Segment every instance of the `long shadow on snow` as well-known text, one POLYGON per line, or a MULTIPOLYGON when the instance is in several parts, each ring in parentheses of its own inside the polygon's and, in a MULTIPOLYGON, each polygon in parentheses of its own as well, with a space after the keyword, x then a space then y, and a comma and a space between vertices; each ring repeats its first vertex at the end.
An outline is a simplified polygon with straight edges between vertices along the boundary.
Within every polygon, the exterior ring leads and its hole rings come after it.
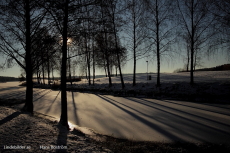
POLYGON ((46 111, 45 115, 46 114, 50 111, 50 110, 52 106, 56 100, 61 91, 60 90, 50 105, 46 111))
POLYGON ((120 103, 116 101, 115 100, 110 100, 100 95, 96 94, 97 96, 106 101, 122 110, 127 113, 134 117, 141 122, 153 129, 164 135, 170 139, 178 141, 176 140, 180 140, 180 138, 165 130, 155 124, 154 124, 143 118, 128 110, 114 103, 117 102, 115 103, 120 103), (113 101, 114 101, 113 103, 112 101, 113 101))
POLYGON ((42 93, 47 91, 48 90, 50 89, 39 89, 33 88, 33 93, 34 91, 33 95, 34 97, 40 95, 42 93))
MULTIPOLYGON (((26 93, 26 91, 13 91, 11 93, 3 94, 2 95, 2 96, 7 99, 15 98, 16 97, 18 99, 25 99, 26 93)), ((42 93, 46 91, 47 90, 43 90, 39 91, 41 90, 37 91, 36 90, 33 92, 33 96, 34 98, 42 93)))
MULTIPOLYGON (((183 106, 197 109, 201 110, 215 113, 223 115, 225 115, 229 116, 229 114, 222 113, 220 112, 212 111, 207 109, 199 108, 194 106, 190 106, 185 104, 181 104, 167 100, 162 100, 165 102, 177 105, 179 105, 183 106)), ((202 105, 206 105, 204 104, 199 104, 202 105)), ((225 108, 223 109, 227 109, 229 108, 225 108)), ((212 105, 207 105, 210 106, 212 105)), ((214 107, 216 106, 211 106, 214 107)))
MULTIPOLYGON (((67 127, 61 126, 63 125, 58 124, 57 127, 59 130, 58 138, 57 139, 56 144, 57 146, 61 146, 64 145, 62 146, 67 146, 67 136, 69 131, 65 128, 67 127)), ((56 153, 66 153, 67 151, 67 149, 56 149, 56 153)))
MULTIPOLYGON (((106 97, 107 99, 115 102, 120 104, 133 110, 138 112, 139 113, 143 114, 143 115, 152 119, 154 118, 152 117, 154 116, 151 116, 144 114, 141 112, 133 108, 121 103, 114 100, 110 98, 106 97)), ((179 132, 188 135, 186 136, 192 137, 198 140, 204 141, 204 140, 193 135, 189 132, 185 132, 181 131, 179 132)), ((177 117, 181 117, 180 116, 173 114, 165 110, 160 109, 156 107, 151 107, 153 106, 145 105, 147 106, 155 109, 158 110, 162 111, 168 114, 173 115, 177 117)), ((161 120, 154 119, 156 121, 160 123, 168 126, 175 129, 176 130, 178 130, 178 127, 173 127, 172 124, 167 124, 166 122, 162 122, 161 120)), ((139 102, 131 99, 125 98, 131 101, 132 101, 139 102)), ((183 118, 184 121, 186 121, 189 119, 183 118)), ((140 103, 144 105, 146 104, 140 103)))
POLYGON ((73 91, 71 92, 72 96, 73 110, 75 112, 73 112, 75 120, 78 126, 79 124, 79 120, 77 114, 77 109, 74 96, 74 92, 73 91))
POLYGON ((213 104, 206 103, 203 103, 203 105, 212 106, 213 107, 217 107, 223 109, 230 110, 230 106, 229 108, 230 104, 230 103, 228 104, 224 103, 226 104, 219 103, 213 104), (227 107, 226 108, 226 106, 227 106, 227 107))
POLYGON ((9 121, 10 121, 15 118, 21 114, 20 112, 15 112, 10 115, 1 120, 0 121, 0 125, 1 125, 9 121))
MULTIPOLYGON (((190 121, 191 122, 208 128, 213 130, 221 132, 221 133, 230 135, 230 133, 227 132, 220 129, 215 128, 198 122, 194 120, 192 120, 188 118, 181 116, 178 115, 167 111, 160 108, 155 107, 144 103, 137 100, 131 99, 133 98, 127 98, 126 96, 126 99, 131 100, 131 101, 139 103, 147 106, 150 107, 154 108, 169 114, 180 118, 184 120, 190 121)), ((141 98, 137 98, 140 100, 156 105, 160 107, 162 107, 170 110, 171 108, 171 110, 179 112, 183 114, 187 114, 195 117, 200 118, 204 120, 210 121, 215 123, 223 125, 228 127, 230 125, 226 124, 209 119, 196 115, 186 112, 173 108, 159 104, 155 103, 152 102, 141 98)))
POLYGON ((51 92, 52 92, 52 90, 48 90, 48 91, 44 93, 44 94, 37 98, 38 99, 33 100, 33 102, 35 102, 43 97, 51 92))
POLYGON ((25 87, 17 86, 15 87, 14 85, 13 87, 9 87, 0 89, 0 92, 5 90, 9 90, 16 89, 23 88, 25 87))
POLYGON ((14 92, 8 93, 6 95, 6 93, 2 95, 0 95, 6 99, 11 99, 15 98, 19 99, 23 98, 21 99, 25 99, 25 91, 18 91, 14 92))

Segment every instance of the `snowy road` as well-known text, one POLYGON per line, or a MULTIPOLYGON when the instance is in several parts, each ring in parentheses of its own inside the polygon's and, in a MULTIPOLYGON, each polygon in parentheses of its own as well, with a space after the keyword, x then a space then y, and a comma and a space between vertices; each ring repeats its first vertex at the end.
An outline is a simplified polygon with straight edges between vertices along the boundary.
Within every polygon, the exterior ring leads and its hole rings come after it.
MULTIPOLYGON (((230 105, 204 104, 199 104, 187 102, 160 100, 141 98, 121 97, 117 97, 106 95, 87 94, 75 92, 68 92, 68 109, 69 121, 82 127, 88 127, 100 133, 113 136, 138 140, 165 141, 163 142, 174 141, 205 142, 226 143, 230 143, 230 105)), ((34 110, 38 112, 50 115, 58 118, 60 115, 60 101, 61 95, 59 91, 55 91, 42 89, 34 89, 34 110)), ((7 87, 2 85, 0 88, 0 98, 25 98, 25 87, 7 87)))

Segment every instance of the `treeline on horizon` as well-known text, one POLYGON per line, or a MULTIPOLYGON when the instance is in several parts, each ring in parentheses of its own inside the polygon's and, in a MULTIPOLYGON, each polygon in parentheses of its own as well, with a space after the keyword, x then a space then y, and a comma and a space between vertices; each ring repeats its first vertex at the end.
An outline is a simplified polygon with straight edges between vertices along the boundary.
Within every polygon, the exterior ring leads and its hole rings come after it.
MULTIPOLYGON (((196 71, 221 71, 230 70, 230 64, 224 64, 219 66, 208 68, 204 68, 194 70, 196 71)), ((177 68, 174 72, 174 73, 181 72, 190 72, 184 69, 180 68, 178 70, 177 68)))
POLYGON ((21 67, 23 76, 26 78, 26 102, 23 109, 33 113, 33 77, 36 76, 38 83, 47 76, 50 79, 54 78, 54 71, 58 72, 61 77, 61 99, 62 109, 60 122, 65 125, 68 125, 67 118, 67 108, 66 87, 67 75, 69 79, 76 74, 76 67, 81 72, 80 76, 84 76, 88 77, 88 85, 94 85, 95 73, 96 70, 102 70, 109 79, 109 87, 113 86, 111 75, 116 74, 120 75, 121 84, 121 88, 125 89, 122 70, 128 60, 133 62, 133 86, 136 86, 136 73, 137 61, 141 59, 148 59, 148 62, 156 62, 157 75, 156 86, 160 87, 161 64, 164 62, 175 61, 178 56, 182 57, 187 71, 190 70, 190 85, 194 84, 193 71, 202 66, 202 61, 205 57, 212 56, 214 57, 223 51, 229 58, 230 15, 230 2, 226 0, 121 0, 27 0, 2 0, 0 4, 0 54, 4 57, 5 61, 0 64, 0 68, 12 67, 15 63, 21 67), (92 83, 90 77, 93 76, 92 83))
POLYGON ((0 82, 14 81, 19 81, 19 78, 11 77, 0 76, 0 82))

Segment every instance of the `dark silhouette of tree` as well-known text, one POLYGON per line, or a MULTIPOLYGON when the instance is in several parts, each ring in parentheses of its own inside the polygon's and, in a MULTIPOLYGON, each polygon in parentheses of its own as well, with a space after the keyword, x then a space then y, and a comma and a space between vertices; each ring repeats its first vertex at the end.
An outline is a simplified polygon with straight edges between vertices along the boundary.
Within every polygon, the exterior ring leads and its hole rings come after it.
POLYGON ((188 44, 189 42, 190 56, 190 85, 194 84, 194 68, 197 63, 194 65, 196 56, 200 50, 208 50, 211 42, 210 42, 217 32, 216 30, 211 29, 215 23, 215 17, 209 12, 210 8, 214 5, 210 2, 212 1, 200 0, 191 0, 181 1, 177 0, 177 3, 180 14, 180 22, 181 24, 187 39, 186 40, 188 44))
POLYGON ((61 115, 59 123, 67 127, 68 128, 69 127, 68 123, 67 106, 67 99, 66 86, 67 76, 66 78, 67 72, 67 45, 68 35, 72 36, 71 35, 71 29, 69 28, 73 22, 74 16, 75 13, 79 13, 77 12, 82 9, 79 8, 85 7, 89 5, 96 3, 92 0, 93 1, 77 1, 71 0, 57 1, 51 0, 51 1, 47 3, 46 8, 50 15, 53 19, 53 22, 57 30, 61 35, 62 43, 62 48, 61 77, 61 115))
MULTIPOLYGON (((230 59, 230 1, 228 0, 223 0, 219 1, 217 0, 213 0, 214 7, 209 10, 216 18, 217 23, 215 28, 218 32, 219 30, 219 40, 218 38, 215 42, 217 43, 213 43, 213 45, 217 45, 215 46, 220 50, 219 48, 225 52, 227 56, 226 56, 229 61, 230 59)), ((212 50, 208 53, 211 54, 212 54, 216 52, 216 50, 212 50)))
POLYGON ((68 128, 69 128, 68 121, 67 108, 67 104, 66 87, 66 73, 67 55, 67 34, 68 24, 69 6, 69 0, 66 0, 64 4, 64 7, 63 12, 64 10, 63 28, 62 39, 63 37, 62 52, 62 57, 61 74, 61 112, 60 123, 68 128))
POLYGON ((67 101, 66 84, 67 76, 66 78, 67 70, 67 42, 68 38, 67 38, 69 14, 69 6, 70 0, 58 1, 50 0, 52 1, 47 1, 44 6, 47 11, 52 18, 53 26, 54 24, 57 30, 57 31, 61 36, 62 41, 59 42, 62 43, 62 47, 61 49, 62 53, 61 68, 61 114, 59 123, 62 125, 67 127, 68 129, 69 127, 68 123, 67 106, 67 101))
POLYGON ((144 25, 145 15, 145 8, 142 0, 131 0, 133 1, 128 1, 126 2, 127 12, 127 25, 128 25, 126 29, 128 35, 131 40, 131 47, 130 47, 133 53, 133 76, 133 86, 137 85, 136 84, 136 68, 137 58, 146 54, 143 51, 143 43, 147 36, 146 33, 146 26, 144 25))
MULTIPOLYGON (((117 50, 115 50, 117 58, 117 66, 119 70, 120 77, 122 88, 123 90, 125 87, 125 86, 122 73, 121 68, 121 61, 120 59, 121 49, 119 48, 117 32, 118 32, 117 24, 115 19, 116 16, 118 20, 118 18, 120 17, 117 17, 116 12, 120 12, 119 11, 117 8, 118 3, 119 5, 118 1, 114 0, 112 0, 111 3, 111 15, 113 27, 113 29, 115 40, 115 49, 117 50)), ((118 22, 120 21, 117 21, 117 23, 118 22)))
POLYGON ((151 40, 150 44, 151 48, 157 57, 157 87, 161 86, 160 85, 160 73, 161 57, 162 55, 166 55, 167 52, 172 52, 173 49, 172 49, 171 45, 175 43, 176 39, 176 36, 174 32, 175 24, 173 21, 174 15, 173 10, 174 12, 175 7, 173 7, 174 5, 174 1, 168 0, 145 0, 146 8, 148 11, 148 17, 144 20, 146 20, 146 24, 150 35, 147 37, 151 40))
POLYGON ((21 0, 15 1, 17 0, 6 0, 1 2, 1 23, 0 21, 2 33, 0 35, 1 40, 0 47, 3 53, 8 57, 16 61, 17 64, 25 70, 26 74, 26 102, 23 108, 23 110, 33 113, 33 83, 32 79, 34 68, 34 64, 32 58, 31 41, 37 29, 41 24, 44 18, 45 13, 39 6, 38 8, 39 1, 21 0), (39 14, 33 13, 40 10, 39 14))
POLYGON ((111 73, 110 64, 109 55, 110 57, 108 41, 108 36, 112 33, 113 33, 112 27, 109 16, 110 14, 109 10, 107 9, 109 5, 109 0, 104 0, 106 1, 101 1, 100 4, 101 20, 101 25, 102 29, 101 33, 103 33, 104 34, 100 36, 100 42, 99 40, 101 47, 99 48, 101 48, 104 54, 103 54, 105 58, 106 62, 107 73, 109 78, 109 87, 113 86, 112 85, 111 73))
POLYGON ((56 63, 55 54, 56 54, 58 50, 56 46, 57 46, 57 41, 54 36, 51 35, 46 27, 42 27, 41 29, 40 27, 34 35, 34 38, 32 38, 32 60, 36 62, 36 66, 35 69, 37 76, 38 83, 40 83, 39 78, 39 76, 42 71, 43 80, 43 84, 45 84, 45 71, 47 71, 48 77, 48 83, 50 86, 50 76, 51 70, 54 65, 54 64, 51 63, 56 63))

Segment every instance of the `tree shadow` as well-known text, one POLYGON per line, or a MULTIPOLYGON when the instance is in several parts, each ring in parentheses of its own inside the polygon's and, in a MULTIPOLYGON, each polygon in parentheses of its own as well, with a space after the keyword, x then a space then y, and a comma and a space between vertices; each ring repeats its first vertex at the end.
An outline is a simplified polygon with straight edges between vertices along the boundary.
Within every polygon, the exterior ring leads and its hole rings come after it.
POLYGON ((180 109, 176 107, 167 106, 166 102, 160 101, 165 104, 161 104, 160 102, 154 102, 141 98, 135 98, 123 97, 131 102, 140 104, 150 108, 149 110, 154 112, 156 111, 164 116, 159 116, 150 115, 146 112, 144 112, 138 109, 138 105, 134 105, 126 103, 121 101, 117 101, 107 96, 103 95, 97 95, 97 96, 115 106, 133 117, 140 122, 150 127, 150 128, 174 141, 183 141, 183 137, 187 137, 187 138, 196 140, 206 142, 205 136, 212 135, 213 132, 219 135, 221 135, 218 139, 222 136, 225 137, 229 136, 230 134, 227 128, 230 124, 202 116, 186 111, 180 109), (198 131, 202 132, 202 134, 197 134, 195 129, 199 129, 198 131), (172 128, 168 130, 164 126, 172 128))
POLYGON ((76 105, 73 91, 71 92, 72 96, 73 110, 75 112, 73 112, 75 120, 77 125, 79 125, 79 119, 78 121, 77 111, 76 113, 77 109, 76 105))
MULTIPOLYGON (((25 91, 11 91, 10 90, 15 88, 18 89, 20 89, 15 87, 11 88, 11 87, 8 89, 9 91, 8 93, 0 94, 0 96, 4 98, 5 99, 11 99, 15 98, 20 99, 25 99, 26 93, 25 91)), ((33 94, 34 99, 35 97, 40 95, 45 92, 47 92, 47 90, 35 90, 34 89, 33 94)), ((35 101, 39 99, 39 98, 35 100, 33 101, 35 101)), ((1 92, 1 88, 0 90, 1 92)))
POLYGON ((18 89, 23 88, 25 87, 15 86, 17 87, 14 86, 12 87, 2 88, 1 87, 0 92, 3 91, 7 90, 18 89))
POLYGON ((45 114, 47 114, 50 110, 52 106, 56 100, 61 91, 60 90, 52 102, 48 109, 47 109, 45 114))
MULTIPOLYGON (((175 102, 167 100, 163 100, 164 102, 173 104, 178 105, 179 105, 183 106, 197 109, 211 112, 224 115, 228 115, 230 114, 226 114, 222 112, 219 112, 206 109, 193 106, 185 105, 187 104, 182 104, 175 102)), ((202 105, 206 105, 208 104, 199 104, 202 105)), ((223 109, 227 109, 229 108, 225 108, 223 109)), ((211 106, 211 105, 207 105, 209 106, 211 106)), ((142 99, 143 101, 143 98, 142 99)))
POLYGON ((218 129, 214 127, 209 126, 189 118, 182 115, 180 115, 173 113, 167 110, 173 110, 171 111, 182 113, 180 114, 185 114, 198 118, 205 120, 209 122, 213 122, 215 124, 219 124, 224 126, 228 126, 230 125, 217 121, 215 121, 211 119, 206 118, 202 116, 199 116, 195 114, 190 114, 192 113, 187 112, 171 107, 156 103, 154 103, 155 107, 144 103, 145 102, 152 103, 153 105, 153 102, 147 100, 142 98, 136 98, 139 100, 135 100, 132 98, 127 98, 126 96, 126 99, 130 100, 137 103, 150 107, 155 108, 161 111, 169 114, 176 117, 181 119, 186 120, 194 124, 200 125, 216 131, 218 131, 224 134, 229 134, 228 132, 221 130, 223 129, 218 129), (155 106, 160 106, 158 107, 155 106), (158 108, 161 107, 163 108, 158 108))
POLYGON ((20 112, 14 112, 14 113, 8 116, 1 120, 0 121, 0 125, 7 123, 6 122, 10 121, 15 118, 21 114, 23 113, 20 112))
POLYGON ((40 99, 51 92, 53 91, 51 90, 46 91, 43 95, 42 95, 36 99, 32 101, 34 102, 38 101, 40 99))
POLYGON ((22 98, 23 100, 25 97, 25 92, 23 91, 16 91, 18 92, 8 93, 4 95, 1 96, 4 97, 6 99, 11 99, 15 98, 20 99, 22 98))
POLYGON ((62 124, 58 124, 57 127, 59 130, 59 132, 56 143, 56 147, 60 147, 61 148, 56 148, 56 153, 67 153, 67 136, 69 132, 67 128, 66 127, 61 125, 62 124))
POLYGON ((153 123, 138 115, 128 110, 123 107, 122 107, 115 103, 120 103, 116 101, 111 99, 106 99, 109 97, 104 97, 100 95, 97 95, 97 96, 113 105, 127 113, 132 116, 139 121, 143 123, 153 129, 157 131, 157 132, 162 134, 168 138, 174 140, 179 141, 180 139, 180 138, 164 129, 158 125, 153 123))
POLYGON ((33 88, 33 96, 36 96, 41 94, 42 93, 47 91, 47 89, 39 89, 33 88))

